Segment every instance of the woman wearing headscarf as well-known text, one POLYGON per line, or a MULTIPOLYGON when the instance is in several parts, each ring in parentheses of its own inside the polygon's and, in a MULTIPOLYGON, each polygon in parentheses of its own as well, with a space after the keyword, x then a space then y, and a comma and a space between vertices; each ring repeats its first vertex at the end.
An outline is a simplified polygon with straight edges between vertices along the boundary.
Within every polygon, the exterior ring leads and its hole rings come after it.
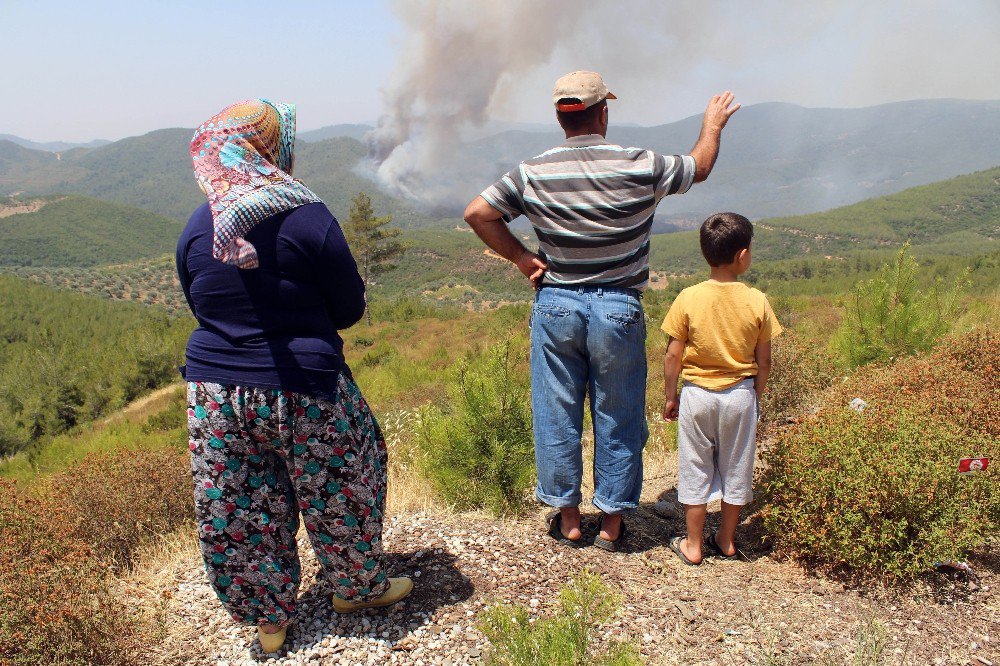
POLYGON ((188 383, 188 423, 199 537, 210 583, 234 620, 256 627, 263 651, 277 651, 294 616, 300 571, 295 538, 301 516, 321 567, 321 575, 333 588, 332 604, 338 612, 388 605, 406 596, 413 587, 408 578, 388 578, 383 563, 381 535, 386 486, 386 446, 378 425, 345 364, 339 331, 359 321, 365 308, 364 286, 337 220, 314 193, 292 177, 295 106, 258 99, 233 104, 198 127, 190 150, 197 181, 209 201, 194 212, 177 245, 177 268, 184 294, 199 325, 189 339, 183 373, 188 383))

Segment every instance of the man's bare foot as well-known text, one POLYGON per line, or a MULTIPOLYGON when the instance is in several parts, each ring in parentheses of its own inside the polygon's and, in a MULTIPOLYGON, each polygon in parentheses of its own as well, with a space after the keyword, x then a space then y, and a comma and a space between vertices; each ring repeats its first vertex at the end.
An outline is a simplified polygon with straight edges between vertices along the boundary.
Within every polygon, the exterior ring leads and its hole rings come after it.
POLYGON ((578 507, 566 507, 560 509, 561 534, 568 539, 575 541, 582 538, 581 523, 581 515, 578 507))
POLYGON ((612 542, 617 541, 621 533, 622 517, 620 514, 603 514, 600 532, 600 537, 605 540, 612 542))
POLYGON ((684 555, 694 564, 700 563, 702 559, 702 553, 700 540, 697 544, 692 543, 690 539, 684 538, 680 544, 680 548, 684 555))

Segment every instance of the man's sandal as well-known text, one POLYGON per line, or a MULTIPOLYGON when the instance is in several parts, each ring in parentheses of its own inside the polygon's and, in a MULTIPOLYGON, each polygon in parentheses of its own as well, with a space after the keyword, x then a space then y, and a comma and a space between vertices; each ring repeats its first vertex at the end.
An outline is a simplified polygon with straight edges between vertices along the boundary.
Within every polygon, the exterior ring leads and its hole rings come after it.
POLYGON ((601 537, 599 532, 594 538, 593 545, 598 548, 611 552, 618 552, 623 544, 626 536, 626 524, 623 518, 620 527, 620 532, 618 538, 614 540, 608 540, 601 537))
POLYGON ((574 548, 580 548, 586 545, 582 538, 574 540, 567 537, 562 533, 561 526, 561 513, 557 511, 547 518, 549 527, 548 534, 559 543, 566 546, 574 548))
POLYGON ((708 548, 712 553, 714 557, 726 560, 734 560, 738 559, 739 553, 738 549, 734 550, 734 554, 730 555, 726 554, 717 543, 717 538, 718 532, 717 530, 709 534, 709 535, 705 542, 708 548))
POLYGON ((681 536, 675 536, 670 539, 669 544, 670 549, 675 553, 684 564, 691 566, 699 566, 701 562, 695 562, 689 559, 684 553, 681 547, 681 543, 685 538, 681 536))

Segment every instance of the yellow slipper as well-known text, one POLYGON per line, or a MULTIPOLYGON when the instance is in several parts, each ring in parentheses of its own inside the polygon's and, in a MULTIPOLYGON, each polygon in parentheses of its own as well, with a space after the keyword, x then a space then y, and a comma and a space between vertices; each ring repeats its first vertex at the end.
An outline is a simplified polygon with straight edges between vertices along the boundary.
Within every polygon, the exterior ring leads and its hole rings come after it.
POLYGON ((258 628, 258 637, 263 653, 273 653, 278 651, 283 645, 286 639, 287 631, 287 626, 274 633, 265 633, 259 625, 258 628))
POLYGON ((389 586, 385 592, 377 598, 367 601, 350 601, 339 598, 335 595, 331 595, 331 601, 335 611, 342 614, 351 613, 362 609, 384 607, 396 603, 410 594, 413 588, 413 581, 407 577, 389 578, 389 586))

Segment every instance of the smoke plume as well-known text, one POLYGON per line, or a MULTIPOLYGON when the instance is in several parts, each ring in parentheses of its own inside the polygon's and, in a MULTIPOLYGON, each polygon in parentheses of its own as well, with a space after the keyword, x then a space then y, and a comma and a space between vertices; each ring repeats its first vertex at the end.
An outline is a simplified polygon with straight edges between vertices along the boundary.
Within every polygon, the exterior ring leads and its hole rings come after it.
POLYGON ((470 132, 492 117, 491 107, 504 84, 515 83, 519 76, 547 62, 560 40, 557 35, 571 33, 586 12, 566 12, 555 0, 511 0, 501 3, 469 3, 458 0, 425 0, 396 3, 396 12, 411 36, 402 49, 400 62, 385 95, 386 112, 369 138, 370 152, 378 179, 390 189, 432 205, 447 205, 455 199, 460 188, 466 195, 463 173, 482 172, 484 165, 462 148, 470 132))
POLYGON ((546 119, 557 132, 548 93, 555 78, 569 70, 590 69, 601 72, 618 98, 612 110, 612 125, 623 118, 649 125, 667 123, 698 112, 712 94, 731 88, 743 104, 782 100, 808 106, 858 107, 906 98, 937 97, 997 98, 1000 86, 973 63, 995 62, 1000 55, 1000 41, 991 37, 1000 26, 1000 6, 993 0, 957 0, 944 6, 929 0, 891 0, 873 5, 865 0, 824 0, 819 2, 711 0, 701 3, 661 0, 610 1, 516 0, 471 3, 458 0, 397 0, 393 8, 406 32, 394 74, 383 92, 386 111, 369 137, 370 167, 383 188, 451 213, 517 162, 495 164, 496 151, 476 151, 473 141, 486 121, 507 117, 546 119), (976 17, 950 26, 947 16, 959 14, 976 17))

